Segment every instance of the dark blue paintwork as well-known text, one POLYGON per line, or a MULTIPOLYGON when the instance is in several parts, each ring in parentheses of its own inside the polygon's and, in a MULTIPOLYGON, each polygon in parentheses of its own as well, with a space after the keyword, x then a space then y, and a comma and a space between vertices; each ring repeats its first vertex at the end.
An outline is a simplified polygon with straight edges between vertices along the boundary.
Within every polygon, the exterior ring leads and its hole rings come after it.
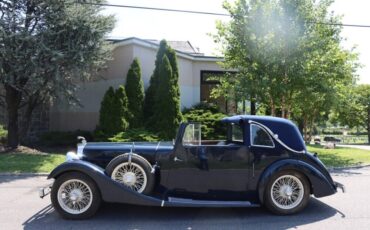
POLYGON ((262 116, 234 116, 221 120, 229 125, 228 139, 223 142, 205 142, 200 145, 183 146, 182 139, 187 123, 180 125, 175 144, 170 142, 148 143, 88 143, 83 149, 78 160, 62 164, 53 171, 49 177, 54 178, 67 171, 80 171, 88 175, 95 180, 103 195, 103 200, 110 202, 117 202, 146 205, 183 206, 181 207, 196 206, 219 207, 231 206, 236 207, 252 207, 264 202, 263 196, 265 187, 271 176, 282 170, 295 170, 306 176, 310 183, 311 193, 318 197, 334 194, 337 189, 335 183, 321 161, 315 156, 307 152, 302 138, 295 124, 286 119, 262 116), (130 152, 143 156, 152 165, 156 165, 156 186, 152 196, 147 196, 133 192, 113 181, 105 174, 103 169, 114 157, 130 152), (251 146, 250 139, 250 122, 257 122, 272 132, 271 137, 274 143, 274 148, 270 148, 258 146, 251 146), (243 142, 235 142, 231 140, 230 134, 231 124, 239 125, 243 131, 243 142), (171 201, 170 197, 180 198, 171 201), (278 134, 278 140, 274 135, 278 134))
POLYGON ((247 124, 249 120, 258 122, 268 127, 271 131, 279 136, 279 139, 283 141, 286 145, 295 150, 299 151, 306 150, 306 147, 302 136, 297 127, 294 123, 289 120, 281 118, 276 117, 264 116, 242 115, 238 115, 236 116, 228 117, 221 120, 224 122, 234 123, 238 123, 242 121, 247 124))

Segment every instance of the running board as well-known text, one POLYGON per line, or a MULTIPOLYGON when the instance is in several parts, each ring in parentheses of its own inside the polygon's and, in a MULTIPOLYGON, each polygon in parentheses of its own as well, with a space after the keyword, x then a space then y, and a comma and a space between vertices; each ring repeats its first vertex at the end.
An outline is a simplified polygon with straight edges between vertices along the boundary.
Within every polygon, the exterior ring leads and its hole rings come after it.
POLYGON ((227 207, 260 207, 260 205, 259 204, 255 204, 248 201, 223 201, 203 200, 197 200, 180 198, 170 197, 169 196, 168 201, 162 201, 162 207, 212 207, 216 208, 227 207))

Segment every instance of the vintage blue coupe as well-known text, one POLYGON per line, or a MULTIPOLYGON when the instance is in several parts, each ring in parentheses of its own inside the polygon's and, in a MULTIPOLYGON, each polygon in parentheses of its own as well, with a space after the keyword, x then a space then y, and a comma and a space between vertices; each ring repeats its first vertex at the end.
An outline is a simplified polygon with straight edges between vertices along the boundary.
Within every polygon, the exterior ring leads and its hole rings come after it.
POLYGON ((225 140, 209 141, 201 141, 201 125, 197 123, 181 123, 175 143, 164 142, 152 143, 87 143, 82 137, 76 153, 70 151, 67 155, 67 161, 54 169, 47 178, 56 180, 48 187, 40 189, 40 198, 50 193, 53 206, 64 218, 79 219, 91 217, 98 209, 102 201, 142 205, 168 207, 255 207, 263 205, 273 212, 282 215, 297 213, 307 205, 311 194, 317 197, 332 195, 340 188, 344 191, 343 185, 333 181, 327 170, 316 154, 307 152, 302 136, 296 126, 290 121, 285 119, 265 116, 250 116, 244 115, 224 118, 226 136, 225 140))

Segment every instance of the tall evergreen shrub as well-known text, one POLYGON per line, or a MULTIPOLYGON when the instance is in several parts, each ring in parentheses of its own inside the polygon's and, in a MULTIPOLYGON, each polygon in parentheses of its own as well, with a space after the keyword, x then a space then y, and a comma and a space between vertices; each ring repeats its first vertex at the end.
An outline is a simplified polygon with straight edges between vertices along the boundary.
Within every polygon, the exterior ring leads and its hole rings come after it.
POLYGON ((165 40, 160 41, 160 47, 157 53, 153 74, 150 80, 150 85, 147 90, 145 95, 144 112, 147 122, 146 127, 151 130, 165 133, 163 138, 174 138, 178 125, 182 119, 180 108, 180 92, 178 84, 179 74, 176 56, 176 52, 169 46, 165 40), (162 118, 159 114, 163 114, 163 111, 170 111, 161 109, 164 106, 173 107, 171 112, 166 116, 167 120, 162 118), (168 66, 163 67, 165 59, 167 59, 171 71, 169 71, 168 66), (164 97, 164 87, 171 91, 167 92, 167 97, 164 97), (163 74, 168 74, 168 72, 172 72, 166 78, 163 74), (162 85, 165 80, 170 85, 162 85), (158 119, 163 119, 160 123, 158 123, 158 119), (163 123, 168 122, 168 127, 163 123), (170 130, 165 130, 165 128, 170 128, 170 130))
POLYGON ((114 87, 110 87, 105 94, 101 103, 100 113, 99 120, 99 124, 97 128, 100 131, 105 135, 110 135, 115 134, 119 132, 124 131, 128 128, 127 115, 128 117, 128 110, 127 108, 128 102, 124 87, 120 86, 115 92, 113 88, 114 87))
POLYGON ((163 39, 160 43, 158 52, 157 52, 155 64, 155 68, 152 75, 150 79, 150 83, 145 93, 144 108, 144 114, 147 119, 146 120, 146 127, 153 130, 153 122, 151 118, 153 117, 154 111, 155 97, 158 86, 159 76, 159 67, 161 64, 163 56, 168 48, 167 42, 163 39))
POLYGON ((158 83, 159 83, 155 99, 154 109, 153 120, 155 120, 155 128, 162 138, 167 139, 171 139, 175 137, 178 126, 182 118, 180 110, 180 101, 176 89, 178 84, 174 84, 173 73, 171 65, 168 58, 165 54, 162 59, 162 63, 159 67, 158 72, 160 76, 158 83))
POLYGON ((143 82, 141 76, 141 70, 139 60, 135 58, 129 70, 127 75, 126 86, 125 86, 128 102, 128 111, 129 113, 128 120, 130 128, 137 128, 142 126, 143 120, 143 113, 144 93, 144 89, 143 82))

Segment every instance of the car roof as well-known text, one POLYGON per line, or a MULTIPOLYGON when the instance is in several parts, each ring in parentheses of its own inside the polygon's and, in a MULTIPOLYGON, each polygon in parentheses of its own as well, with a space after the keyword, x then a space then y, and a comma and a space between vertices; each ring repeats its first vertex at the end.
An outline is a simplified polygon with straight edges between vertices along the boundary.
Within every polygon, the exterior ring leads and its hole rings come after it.
POLYGON ((306 150, 302 135, 299 131, 296 125, 291 121, 287 119, 277 117, 267 116, 245 115, 234 115, 236 116, 225 117, 220 121, 227 123, 238 123, 242 122, 247 125, 249 121, 254 121, 262 124, 269 128, 274 134, 278 134, 280 140, 284 142, 288 146, 293 149, 299 151, 306 150))

